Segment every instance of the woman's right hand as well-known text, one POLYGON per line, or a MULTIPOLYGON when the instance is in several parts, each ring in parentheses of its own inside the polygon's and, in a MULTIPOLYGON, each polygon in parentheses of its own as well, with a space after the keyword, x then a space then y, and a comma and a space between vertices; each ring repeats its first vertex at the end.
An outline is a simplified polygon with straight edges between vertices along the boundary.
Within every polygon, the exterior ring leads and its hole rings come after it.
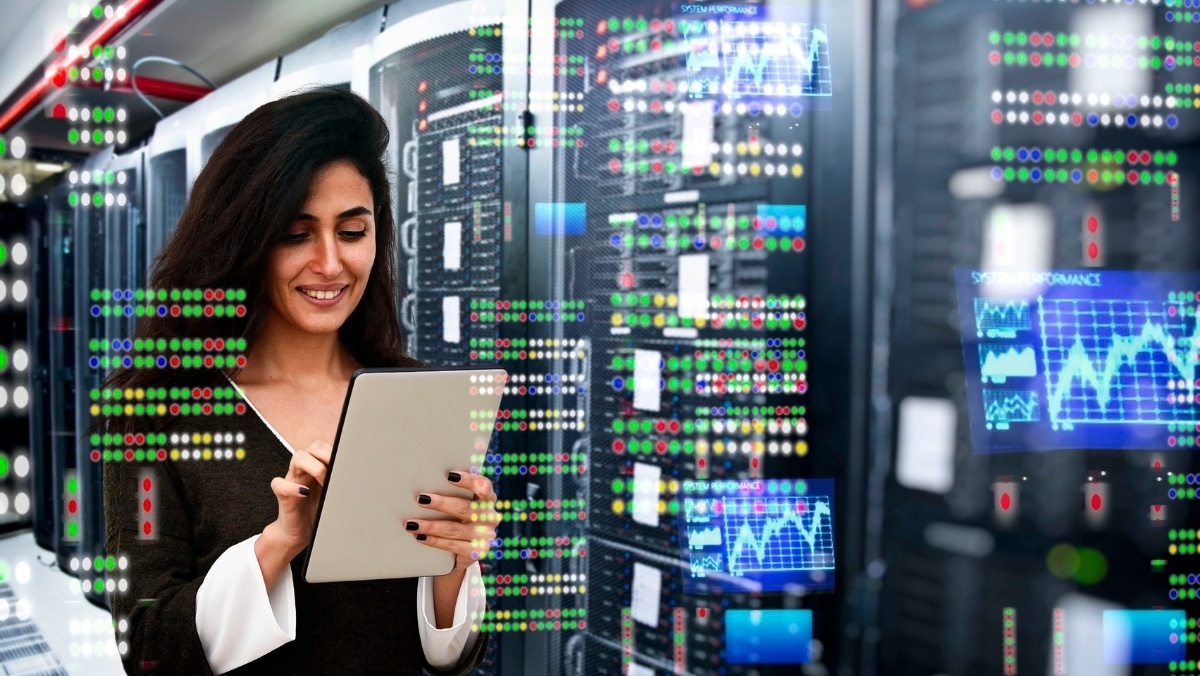
POLYGON ((291 552, 293 557, 301 552, 309 543, 332 449, 328 443, 316 440, 306 450, 295 452, 290 462, 286 476, 273 478, 271 488, 277 498, 278 504, 277 520, 273 523, 277 542, 291 552))

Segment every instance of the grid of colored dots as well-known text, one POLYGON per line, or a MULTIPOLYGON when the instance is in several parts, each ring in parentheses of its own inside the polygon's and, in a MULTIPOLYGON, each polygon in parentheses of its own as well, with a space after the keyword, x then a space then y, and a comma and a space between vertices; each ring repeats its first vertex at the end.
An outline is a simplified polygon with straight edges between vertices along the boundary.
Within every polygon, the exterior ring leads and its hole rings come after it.
POLYGON ((103 340, 93 339, 89 341, 89 350, 93 352, 130 352, 153 351, 193 352, 208 351, 245 351, 249 345, 244 338, 186 338, 182 339, 176 338, 168 339, 161 338, 157 339, 125 339, 103 340))
MULTIPOLYGON (((673 516, 678 514, 679 510, 679 504, 678 500, 659 500, 657 504, 657 510, 660 515, 669 514, 673 516)), ((633 506, 631 500, 617 499, 612 501, 612 510, 614 514, 621 515, 628 511, 632 511, 633 506)))
POLYGON ((121 389, 117 388, 93 389, 89 391, 89 397, 91 401, 130 401, 155 400, 166 401, 223 399, 238 400, 242 398, 240 393, 234 388, 153 388, 121 389))
MULTIPOLYGON (((709 307, 716 309, 804 309, 807 303, 804 296, 748 296, 718 295, 708 298, 709 307)), ((674 294, 624 293, 613 293, 610 297, 610 306, 615 307, 645 308, 669 306, 676 307, 679 298, 674 294)))
POLYGON ((89 364, 90 368, 132 368, 147 369, 154 368, 163 369, 236 368, 244 367, 246 363, 246 357, 242 355, 207 355, 201 356, 157 355, 159 356, 113 357, 89 357, 89 364))
POLYGON ((201 301, 207 302, 236 301, 245 301, 247 297, 246 291, 242 289, 120 289, 113 290, 104 289, 93 289, 90 293, 91 300, 95 302, 104 301, 129 301, 148 302, 159 301, 184 302, 201 301))
POLYGON ((96 416, 220 416, 244 415, 247 411, 246 405, 242 403, 221 403, 157 403, 138 403, 91 405, 90 410, 91 415, 96 416))
POLYGON ((1011 182, 1031 182, 1086 183, 1096 185, 1153 185, 1158 186, 1167 185, 1170 172, 1156 171, 1130 171, 1088 168, 1055 169, 997 167, 992 167, 991 174, 993 180, 1011 182))
POLYGON ((148 317, 152 316, 167 317, 246 317, 247 310, 245 305, 222 304, 218 305, 174 305, 160 305, 136 306, 128 305, 115 307, 107 305, 93 305, 90 309, 90 314, 94 317, 148 317))
POLYGON ((670 314, 658 312, 613 312, 610 319, 613 327, 648 328, 680 327, 687 328, 701 328, 711 324, 713 328, 719 328, 750 330, 803 330, 806 326, 806 314, 802 312, 784 312, 776 311, 754 312, 735 312, 720 311, 708 313, 706 317, 681 317, 674 313, 670 314))
MULTIPOLYGON (((669 373, 681 371, 717 371, 735 373, 773 372, 780 371, 788 372, 805 370, 805 350, 743 351, 739 354, 733 351, 719 350, 696 350, 693 355, 671 356, 660 359, 660 367, 669 373)), ((612 359, 611 368, 620 372, 631 372, 635 368, 635 356, 618 355, 612 359)), ((620 389, 614 381, 614 387, 620 389)))
POLYGON ((993 161, 1007 161, 1057 163, 1080 163, 1086 160, 1089 163, 1119 163, 1175 166, 1178 160, 1177 154, 1173 151, 1104 150, 1089 149, 1086 152, 1080 149, 1021 147, 992 147, 991 154, 993 161))

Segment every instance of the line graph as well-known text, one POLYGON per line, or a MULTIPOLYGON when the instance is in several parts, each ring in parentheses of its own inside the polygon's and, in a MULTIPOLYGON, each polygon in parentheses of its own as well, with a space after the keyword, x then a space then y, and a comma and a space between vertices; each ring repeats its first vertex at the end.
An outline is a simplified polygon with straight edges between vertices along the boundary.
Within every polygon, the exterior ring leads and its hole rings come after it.
POLYGON ((719 572, 724 570, 724 562, 723 557, 720 553, 695 557, 690 560, 690 565, 694 571, 708 571, 719 572))
POLYGON ((987 344, 981 344, 979 348, 981 372, 981 378, 984 382, 1003 383, 1009 378, 1024 378, 1035 377, 1037 373, 1036 353, 1031 345, 987 344))
POLYGON ((1032 328, 1029 302, 1025 300, 995 300, 980 298, 974 298, 974 312, 978 337, 1014 337, 1018 331, 1027 331, 1032 328))
POLYGON ((685 61, 689 79, 689 93, 693 98, 724 94, 731 98, 754 97, 832 97, 833 88, 828 34, 824 24, 729 21, 716 22, 683 21, 679 24, 687 45, 685 61))
POLYGON ((690 546, 694 548, 702 548, 708 546, 719 546, 723 542, 720 528, 714 525, 710 527, 694 529, 689 529, 688 534, 688 541, 690 546))
POLYGON ((788 498, 735 498, 726 500, 725 531, 730 572, 736 575, 757 571, 810 570, 832 569, 834 565, 834 553, 831 512, 828 497, 792 497, 788 498))
POLYGON ((1129 423, 1162 424, 1197 420, 1200 358, 1200 322, 1191 317, 1192 329, 1188 330, 1189 319, 1177 307, 1159 300, 1093 299, 1059 299, 1039 298, 1039 317, 1042 325, 1043 359, 1045 363, 1047 407, 1050 419, 1057 429, 1085 423, 1129 423))
POLYGON ((1036 392, 1016 390, 989 390, 983 390, 985 413, 985 420, 991 424, 1005 425, 1018 422, 1037 422, 1040 418, 1040 412, 1038 396, 1036 392))

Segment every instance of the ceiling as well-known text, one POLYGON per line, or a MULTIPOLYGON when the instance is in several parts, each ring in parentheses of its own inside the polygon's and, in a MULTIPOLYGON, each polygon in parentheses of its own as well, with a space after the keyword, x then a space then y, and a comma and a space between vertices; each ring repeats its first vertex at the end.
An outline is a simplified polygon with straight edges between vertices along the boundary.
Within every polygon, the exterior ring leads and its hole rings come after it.
MULTIPOLYGON (((114 48, 125 46, 126 58, 112 65, 128 70, 142 57, 155 56, 181 60, 220 86, 263 64, 292 52, 340 25, 387 4, 384 0, 166 0, 111 44, 114 48)), ((134 95, 75 84, 56 91, 18 125, 4 134, 8 140, 21 135, 30 149, 26 159, 64 161, 81 158, 107 145, 70 143, 68 132, 92 127, 80 120, 54 119, 49 115, 55 103, 61 102, 69 109, 125 109, 126 119, 123 126, 113 127, 126 132, 126 143, 117 150, 138 145, 151 135, 159 117, 134 95)), ((1 0, 0 46, 14 35, 45 30, 37 24, 44 12, 37 12, 41 0, 1 0)), ((138 75, 204 87, 203 82, 181 68, 150 62, 138 69, 138 75)), ((166 116, 188 104, 154 97, 150 99, 166 116)), ((100 23, 87 19, 79 24, 71 40, 79 41, 100 23)), ((18 86, 0 108, 5 111, 26 89, 18 86)), ((43 61, 34 60, 25 76, 40 70, 43 61)), ((9 180, 10 165, 0 164, 0 174, 9 180)), ((13 198, 10 190, 4 190, 0 199, 13 198)), ((0 63, 2 69, 17 64, 0 63)))

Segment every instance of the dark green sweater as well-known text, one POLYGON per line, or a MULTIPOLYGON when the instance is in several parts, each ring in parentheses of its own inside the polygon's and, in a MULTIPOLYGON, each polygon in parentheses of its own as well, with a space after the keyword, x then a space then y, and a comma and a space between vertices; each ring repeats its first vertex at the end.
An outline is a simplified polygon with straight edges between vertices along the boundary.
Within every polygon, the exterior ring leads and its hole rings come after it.
MULTIPOLYGON (((211 674, 196 628, 196 595, 209 569, 226 549, 257 534, 277 516, 277 501, 269 486, 273 477, 285 475, 292 455, 251 409, 243 416, 179 416, 165 425, 167 461, 110 463, 105 466, 104 493, 108 554, 128 557, 129 592, 111 594, 114 623, 128 619, 128 631, 116 638, 129 644, 123 660, 127 673, 211 674), (157 474, 157 541, 139 540, 139 518, 142 502, 138 472, 149 467, 157 474), (180 448, 245 448, 245 459, 170 460, 171 449, 180 448), (244 443, 171 445, 171 433, 244 433, 244 443)), ((418 674, 428 668, 419 639, 415 579, 309 585, 302 579, 303 552, 292 561, 296 612, 296 639, 230 674, 418 674)), ((481 662, 489 639, 485 633, 452 674, 466 674, 481 662)), ((228 386, 222 375, 198 379, 216 387, 228 386)))

